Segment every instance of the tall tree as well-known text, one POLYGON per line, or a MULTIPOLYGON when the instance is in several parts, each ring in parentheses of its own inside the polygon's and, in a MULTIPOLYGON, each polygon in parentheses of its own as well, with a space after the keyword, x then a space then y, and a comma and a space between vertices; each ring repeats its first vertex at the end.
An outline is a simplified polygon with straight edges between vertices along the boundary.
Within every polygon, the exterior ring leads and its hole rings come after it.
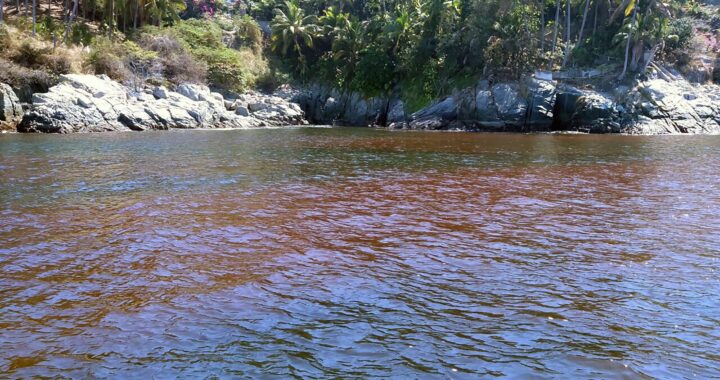
POLYGON ((632 19, 628 29, 626 49, 625 50, 625 54, 623 71, 620 75, 620 79, 622 79, 626 76, 628 65, 629 56, 632 39, 634 25, 637 19, 637 12, 639 5, 639 0, 630 0, 627 8, 625 12, 626 17, 632 11, 632 19))
POLYGON ((588 14, 589 12, 590 0, 586 0, 583 15, 581 26, 578 38, 578 46, 582 46, 584 37, 584 32, 588 14))
POLYGON ((561 0, 556 0, 556 9, 554 21, 553 39, 552 40, 553 44, 552 45, 552 51, 553 55, 556 51, 557 47, 557 41, 559 29, 560 15, 561 4, 561 0))
POLYGON ((571 0, 567 0, 566 9, 566 48, 565 55, 563 60, 562 67, 566 66, 569 60, 572 47, 571 40, 571 0))
POLYGON ((35 38, 36 34, 37 14, 36 16, 37 10, 37 0, 32 0, 32 37, 35 38))

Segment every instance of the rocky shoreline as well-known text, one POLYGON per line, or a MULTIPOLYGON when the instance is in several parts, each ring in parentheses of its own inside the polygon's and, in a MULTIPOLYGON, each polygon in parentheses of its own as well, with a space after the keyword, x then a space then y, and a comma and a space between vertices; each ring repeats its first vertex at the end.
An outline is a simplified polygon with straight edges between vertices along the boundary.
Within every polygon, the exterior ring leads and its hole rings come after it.
POLYGON ((320 85, 309 86, 303 90, 283 86, 273 94, 252 93, 223 95, 200 85, 183 84, 173 91, 163 87, 148 88, 136 91, 111 80, 105 76, 81 75, 64 75, 58 84, 45 93, 34 94, 31 105, 22 105, 9 86, 0 84, 0 130, 27 133, 63 133, 215 128, 249 128, 315 124, 366 126, 382 126, 390 129, 531 132, 572 131, 589 133, 660 134, 720 134, 720 87, 711 84, 696 85, 673 73, 659 69, 650 77, 631 86, 620 86, 610 93, 578 88, 547 80, 528 78, 516 82, 494 83, 484 81, 439 100, 414 113, 408 113, 399 97, 365 99, 356 93, 345 93, 320 85))
POLYGON ((51 88, 49 92, 33 94, 32 105, 17 125, 17 132, 64 133, 119 131, 132 131, 209 128, 244 128, 301 124, 306 124, 303 112, 298 105, 276 97, 253 94, 249 94, 227 99, 203 86, 185 84, 178 87, 175 92, 163 87, 134 91, 104 76, 80 75, 63 75, 59 84, 51 88))
POLYGON ((720 134, 720 87, 713 84, 693 84, 678 74, 659 68, 649 78, 616 88, 610 92, 583 89, 551 81, 532 78, 514 82, 492 84, 482 80, 474 87, 464 89, 437 101, 414 113, 406 113, 402 101, 395 97, 384 99, 378 98, 366 100, 356 94, 343 94, 333 89, 317 86, 285 96, 300 104, 312 123, 363 125, 381 124, 391 129, 480 131, 493 132, 540 132, 569 131, 589 133, 616 133, 645 135, 668 134, 720 134))

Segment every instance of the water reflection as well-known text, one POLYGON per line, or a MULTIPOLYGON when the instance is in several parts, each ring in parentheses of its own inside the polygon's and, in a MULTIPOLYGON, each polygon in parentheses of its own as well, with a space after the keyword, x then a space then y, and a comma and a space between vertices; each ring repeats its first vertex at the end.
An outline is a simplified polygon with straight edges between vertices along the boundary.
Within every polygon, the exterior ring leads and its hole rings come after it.
POLYGON ((506 377, 709 378, 719 374, 720 279, 717 272, 720 247, 712 233, 720 228, 720 139, 400 133, 347 129, 301 129, 58 136, 0 136, 0 337, 0 369, 11 376, 132 377, 425 377, 451 378, 506 377))

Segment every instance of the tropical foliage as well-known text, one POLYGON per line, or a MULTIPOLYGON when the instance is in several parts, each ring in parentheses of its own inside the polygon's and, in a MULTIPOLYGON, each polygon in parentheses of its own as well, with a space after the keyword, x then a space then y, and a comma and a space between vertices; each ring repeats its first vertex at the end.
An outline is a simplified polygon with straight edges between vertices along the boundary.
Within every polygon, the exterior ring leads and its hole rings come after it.
POLYGON ((288 72, 300 80, 324 81, 343 90, 361 92, 369 96, 401 91, 410 102, 417 104, 482 77, 491 79, 501 77, 517 78, 536 70, 567 70, 580 67, 613 67, 620 78, 642 72, 655 59, 679 58, 692 46, 698 17, 720 19, 694 0, 286 0, 174 0, 64 0, 61 14, 57 13, 57 0, 17 2, 18 24, 25 19, 23 27, 56 45, 80 44, 95 47, 89 66, 123 76, 116 61, 153 56, 132 54, 132 45, 122 41, 130 39, 141 49, 158 53, 143 70, 171 81, 189 79, 231 89, 249 88, 269 73, 288 72), (280 64, 270 70, 265 56, 280 64), (264 33, 256 19, 270 25, 264 33), (266 45, 263 33, 270 37, 266 45))

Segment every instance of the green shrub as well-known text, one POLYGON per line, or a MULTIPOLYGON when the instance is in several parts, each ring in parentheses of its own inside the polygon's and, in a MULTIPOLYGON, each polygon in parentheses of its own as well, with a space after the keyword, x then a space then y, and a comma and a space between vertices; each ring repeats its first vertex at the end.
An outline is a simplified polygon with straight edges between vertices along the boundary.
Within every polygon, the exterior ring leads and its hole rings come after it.
POLYGON ((390 58, 382 48, 376 46, 372 46, 361 52, 359 61, 355 70, 353 79, 350 85, 351 89, 362 92, 365 96, 369 97, 378 96, 386 93, 391 89, 394 78, 394 72, 392 63, 390 58))
POLYGON ((72 27, 70 32, 69 41, 76 45, 81 45, 88 46, 92 43, 94 36, 87 24, 83 23, 75 23, 72 27))
POLYGON ((51 40, 55 37, 58 42, 62 39, 64 29, 63 25, 55 19, 49 14, 44 17, 40 19, 36 26, 37 33, 46 39, 51 40))
POLYGON ((159 60, 162 64, 163 75, 170 83, 179 84, 187 82, 202 84, 206 82, 208 68, 207 64, 197 59, 188 51, 187 47, 174 36, 166 33, 158 35, 145 34, 141 36, 139 43, 144 48, 158 53, 159 60))
POLYGON ((179 22, 170 28, 169 32, 176 36, 180 40, 188 44, 190 49, 202 49, 206 48, 213 49, 221 49, 226 47, 222 42, 222 29, 216 23, 203 20, 192 19, 179 22))
MULTIPOLYGON (((163 60, 166 70, 165 74, 176 78, 167 77, 172 81, 179 84, 181 79, 198 83, 207 73, 207 81, 210 86, 231 91, 243 91, 253 86, 259 78, 267 72, 267 62, 262 56, 259 48, 253 49, 241 48, 237 50, 229 48, 223 43, 223 31, 216 21, 200 20, 183 20, 170 27, 161 29, 154 27, 144 28, 140 43, 148 49, 160 52, 160 57, 175 56, 189 65, 188 70, 184 70, 175 63, 168 60, 163 60), (196 74, 190 70, 197 70, 196 74)), ((257 37, 253 37, 252 33, 253 25, 248 21, 241 21, 248 34, 242 36, 248 41, 257 41, 257 37)))
POLYGON ((692 19, 686 17, 685 17, 670 21, 668 32, 668 37, 666 41, 667 48, 671 50, 675 50, 684 48, 688 46, 694 37, 695 33, 692 19))
POLYGON ((52 51, 51 49, 35 45, 29 41, 23 41, 17 48, 12 58, 14 62, 23 66, 34 68, 40 67, 45 60, 46 55, 50 54, 52 51))
POLYGON ((158 58, 158 53, 144 49, 132 41, 116 42, 104 37, 96 39, 92 47, 92 51, 88 59, 88 64, 96 74, 104 74, 118 81, 125 81, 136 79, 136 73, 142 72, 144 76, 149 68, 155 63, 158 58))
POLYGON ((251 49, 256 53, 260 53, 262 48, 263 38, 262 32, 257 22, 247 15, 243 17, 236 17, 233 21, 235 29, 235 47, 246 47, 251 49))
POLYGON ((29 102, 33 93, 40 92, 47 92, 49 88, 57 83, 57 80, 44 71, 26 68, 0 57, 0 82, 8 84, 17 90, 20 101, 29 102))
POLYGON ((254 73, 252 69, 244 61, 243 56, 240 52, 230 49, 197 49, 194 53, 200 60, 206 62, 208 66, 208 82, 211 86, 231 91, 243 91, 254 85, 259 73, 254 73))

